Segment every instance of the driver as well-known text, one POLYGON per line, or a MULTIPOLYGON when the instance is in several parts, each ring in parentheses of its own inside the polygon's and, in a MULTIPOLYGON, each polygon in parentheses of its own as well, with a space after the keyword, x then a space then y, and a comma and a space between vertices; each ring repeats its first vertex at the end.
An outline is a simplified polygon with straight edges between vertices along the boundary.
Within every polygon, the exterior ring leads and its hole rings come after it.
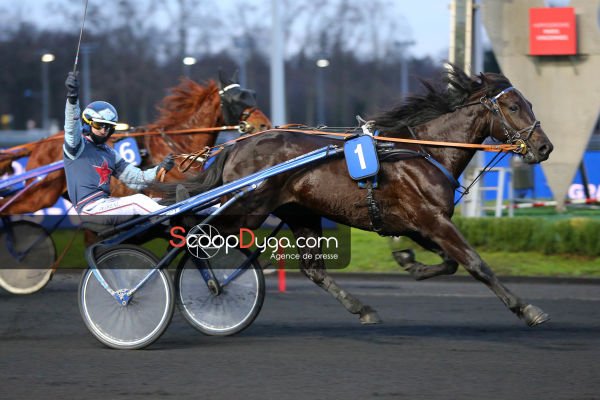
POLYGON ((155 180, 161 169, 165 173, 171 170, 174 165, 174 158, 172 154, 167 155, 158 166, 143 171, 123 159, 113 148, 109 147, 106 143, 115 130, 118 119, 117 111, 112 105, 104 101, 95 101, 88 105, 81 114, 78 101, 78 85, 77 73, 69 72, 65 84, 67 88, 67 99, 65 112, 64 139, 63 154, 68 193, 75 208, 80 216, 95 215, 94 222, 104 224, 116 224, 130 219, 132 215, 141 215, 157 211, 165 207, 141 193, 125 197, 111 197, 110 186, 111 176, 115 176, 133 190, 140 191, 155 180))

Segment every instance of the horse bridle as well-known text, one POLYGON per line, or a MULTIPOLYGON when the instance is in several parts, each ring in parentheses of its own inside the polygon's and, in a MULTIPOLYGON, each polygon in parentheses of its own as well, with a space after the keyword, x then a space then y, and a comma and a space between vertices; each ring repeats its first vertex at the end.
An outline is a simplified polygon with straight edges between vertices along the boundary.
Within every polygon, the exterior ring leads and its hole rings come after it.
POLYGON ((480 103, 489 110, 491 111, 495 119, 499 120, 502 125, 503 130, 507 139, 507 143, 517 145, 520 147, 515 152, 522 154, 527 153, 528 141, 536 128, 540 126, 540 121, 536 120, 529 126, 522 129, 518 130, 511 126, 507 120, 498 102, 498 99, 505 94, 511 91, 515 91, 523 98, 520 92, 514 87, 510 86, 491 98, 484 96, 480 98, 480 103), (521 136, 525 133, 525 137, 521 136))
POLYGON ((251 132, 256 128, 247 121, 250 117, 258 108, 254 106, 250 106, 243 109, 239 115, 238 121, 228 121, 224 111, 226 110, 228 114, 237 114, 231 110, 224 98, 226 92, 231 89, 237 88, 241 91, 240 84, 234 83, 219 90, 219 95, 221 100, 220 104, 224 115, 225 123, 227 124, 236 122, 239 127, 238 130, 242 133, 247 133, 251 132))

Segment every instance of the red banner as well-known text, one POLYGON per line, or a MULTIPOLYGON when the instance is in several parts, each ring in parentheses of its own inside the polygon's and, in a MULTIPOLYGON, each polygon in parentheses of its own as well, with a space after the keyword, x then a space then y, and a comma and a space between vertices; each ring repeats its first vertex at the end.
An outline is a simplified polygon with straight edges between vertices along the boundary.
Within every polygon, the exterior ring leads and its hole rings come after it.
POLYGON ((575 55, 577 50, 575 9, 570 7, 562 8, 532 8, 529 10, 530 34, 530 55, 575 55))

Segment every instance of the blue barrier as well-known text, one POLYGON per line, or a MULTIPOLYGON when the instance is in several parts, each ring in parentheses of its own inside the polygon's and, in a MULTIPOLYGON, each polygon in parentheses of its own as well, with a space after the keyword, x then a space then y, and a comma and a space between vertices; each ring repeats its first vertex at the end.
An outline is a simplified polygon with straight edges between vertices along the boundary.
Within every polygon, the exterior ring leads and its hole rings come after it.
MULTIPOLYGON (((586 151, 584 155, 584 164, 586 167, 590 194, 591 198, 595 198, 600 199, 600 169, 595 167, 600 164, 600 151, 586 151)), ((549 199, 554 197, 548 184, 542 168, 542 164, 533 164, 534 186, 533 191, 527 191, 524 198, 549 199)), ((567 196, 569 200, 578 200, 585 199, 584 189, 581 176, 578 170, 569 188, 567 196)), ((483 186, 489 187, 497 185, 498 178, 498 174, 490 173, 483 177, 483 186)), ((510 154, 497 164, 497 167, 502 167, 509 168, 511 158, 510 154)), ((496 194, 494 191, 486 191, 484 195, 484 200, 495 200, 496 194)), ((495 155, 491 153, 485 153, 485 161, 486 165, 495 155)), ((504 198, 508 198, 508 180, 504 190, 504 198)), ((513 179, 509 174, 508 179, 513 179)))

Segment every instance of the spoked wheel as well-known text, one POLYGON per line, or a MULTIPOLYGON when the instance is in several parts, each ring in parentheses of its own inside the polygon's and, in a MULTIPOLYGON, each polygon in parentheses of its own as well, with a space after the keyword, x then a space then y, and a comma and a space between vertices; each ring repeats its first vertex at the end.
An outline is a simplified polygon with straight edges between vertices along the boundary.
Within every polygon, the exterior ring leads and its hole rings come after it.
MULTIPOLYGON (((80 312, 88 329, 103 344, 116 349, 138 349, 150 345, 163 334, 170 322, 174 309, 174 290, 172 281, 167 272, 163 270, 155 270, 151 276, 133 295, 126 305, 122 304, 104 288, 91 269, 87 269, 82 276, 79 288, 79 300, 80 312)), ((115 291, 133 289, 154 269, 159 260, 150 252, 140 247, 129 245, 119 245, 106 250, 97 259, 98 268, 110 288, 115 291)))
POLYGON ((0 232, 0 287, 14 294, 30 294, 40 290, 49 282, 53 273, 52 267, 56 259, 56 249, 52 238, 42 226, 28 221, 18 221, 4 224, 0 232))
POLYGON ((256 260, 231 281, 223 284, 248 258, 249 252, 234 249, 227 254, 220 254, 212 258, 205 260, 196 259, 188 254, 179 263, 176 274, 177 303, 179 308, 188 322, 195 328, 204 334, 220 336, 233 335, 243 330, 251 324, 258 315, 264 301, 265 289, 264 276, 260 265, 256 260), (214 288, 207 284, 200 271, 201 268, 210 268, 220 286, 220 292, 215 293, 214 288))

